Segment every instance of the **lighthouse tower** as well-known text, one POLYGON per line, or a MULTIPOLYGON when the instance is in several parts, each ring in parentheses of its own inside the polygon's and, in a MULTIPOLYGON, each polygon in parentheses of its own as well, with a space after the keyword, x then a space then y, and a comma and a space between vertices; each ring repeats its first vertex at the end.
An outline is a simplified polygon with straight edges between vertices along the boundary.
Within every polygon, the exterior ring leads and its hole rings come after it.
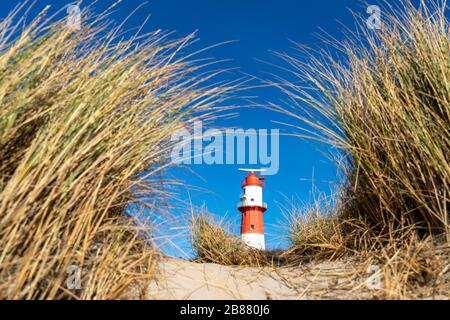
POLYGON ((243 192, 237 207, 242 214, 241 227, 241 237, 244 243, 251 247, 258 249, 265 250, 264 228, 263 219, 263 213, 267 210, 267 206, 263 201, 262 194, 262 190, 264 186, 264 178, 259 177, 254 174, 254 170, 250 170, 240 169, 243 171, 250 171, 249 175, 243 180, 241 185, 243 192))

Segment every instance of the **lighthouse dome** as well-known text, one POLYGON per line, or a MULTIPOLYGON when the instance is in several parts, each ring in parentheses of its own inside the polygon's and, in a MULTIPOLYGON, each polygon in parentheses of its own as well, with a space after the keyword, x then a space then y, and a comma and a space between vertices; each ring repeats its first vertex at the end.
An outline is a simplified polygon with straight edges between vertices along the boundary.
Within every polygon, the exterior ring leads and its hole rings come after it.
POLYGON ((251 173, 242 181, 241 186, 243 188, 249 186, 253 186, 264 187, 264 182, 263 178, 257 177, 253 172, 249 172, 251 173))

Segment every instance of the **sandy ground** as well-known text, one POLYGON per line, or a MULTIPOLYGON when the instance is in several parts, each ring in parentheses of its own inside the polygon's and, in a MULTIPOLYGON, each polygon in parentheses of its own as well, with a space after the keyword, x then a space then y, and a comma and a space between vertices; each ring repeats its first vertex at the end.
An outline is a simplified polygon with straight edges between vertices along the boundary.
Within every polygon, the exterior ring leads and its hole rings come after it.
POLYGON ((170 259, 164 262, 161 270, 166 276, 156 281, 152 281, 148 289, 148 294, 150 298, 163 299, 192 299, 196 300, 201 299, 296 299, 300 298, 296 291, 282 280, 282 279, 275 271, 266 269, 244 268, 225 266, 208 263, 202 264, 189 262, 181 260, 170 259))
MULTIPOLYGON (((260 300, 273 299, 378 299, 383 290, 376 287, 376 274, 365 271, 366 265, 358 264, 353 261, 310 263, 289 268, 257 268, 226 266, 208 263, 196 263, 178 259, 164 258, 159 265, 159 275, 156 279, 138 287, 134 287, 126 297, 136 299, 180 299, 203 300, 226 299, 256 299, 260 300)), ((436 298, 446 298, 441 296, 436 298)))

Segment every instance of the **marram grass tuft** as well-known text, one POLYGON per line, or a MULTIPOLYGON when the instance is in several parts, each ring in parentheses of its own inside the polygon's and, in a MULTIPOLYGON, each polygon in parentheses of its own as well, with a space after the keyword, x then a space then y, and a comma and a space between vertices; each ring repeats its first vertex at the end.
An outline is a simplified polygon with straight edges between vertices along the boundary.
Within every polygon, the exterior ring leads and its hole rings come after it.
POLYGON ((270 265, 272 262, 266 252, 248 247, 238 238, 230 235, 228 231, 229 227, 225 226, 222 222, 218 222, 213 216, 205 213, 192 216, 192 240, 193 248, 199 262, 210 263, 215 263, 225 265, 232 265, 260 267, 270 265))
POLYGON ((413 227, 420 236, 445 234, 450 241, 450 86, 450 36, 446 3, 421 4, 417 9, 409 1, 402 1, 398 8, 384 8, 381 29, 370 30, 363 21, 358 32, 353 34, 340 44, 333 43, 339 53, 331 54, 325 49, 312 54, 303 48, 299 51, 307 56, 306 60, 280 54, 292 67, 298 82, 285 81, 277 85, 292 98, 292 107, 276 107, 279 111, 292 116, 303 123, 301 135, 329 143, 342 151, 344 168, 347 182, 339 214, 343 217, 361 220, 382 233, 396 232, 413 227))
POLYGON ((396 6, 383 7, 381 30, 370 30, 363 21, 358 31, 339 44, 331 41, 337 53, 324 49, 311 53, 310 49, 299 47, 300 57, 278 54, 287 62, 298 81, 283 80, 275 84, 290 97, 291 106, 273 106, 276 110, 300 120, 300 136, 328 143, 343 154, 339 164, 344 174, 344 181, 330 203, 318 203, 310 208, 293 208, 290 235, 292 246, 286 253, 292 260, 349 258, 359 260, 379 269, 383 285, 380 289, 381 297, 398 299, 440 295, 447 296, 450 289, 449 263, 450 221, 450 38, 447 2, 422 2, 417 9, 408 1, 402 1, 396 6))
POLYGON ((58 298, 93 299, 117 298, 133 280, 151 278, 155 251, 143 235, 147 231, 126 214, 126 205, 138 200, 142 196, 158 201, 164 194, 150 177, 168 165, 171 145, 170 134, 198 116, 209 114, 213 106, 224 98, 227 89, 207 83, 213 75, 199 72, 201 66, 190 62, 178 52, 191 41, 192 36, 172 41, 164 31, 134 36, 130 39, 122 38, 120 29, 109 30, 104 15, 94 17, 85 12, 80 31, 67 28, 65 20, 50 22, 45 11, 24 27, 18 9, 1 21, 0 61, 0 299, 54 299, 58 298), (69 278, 78 267, 82 282, 70 287, 69 278))

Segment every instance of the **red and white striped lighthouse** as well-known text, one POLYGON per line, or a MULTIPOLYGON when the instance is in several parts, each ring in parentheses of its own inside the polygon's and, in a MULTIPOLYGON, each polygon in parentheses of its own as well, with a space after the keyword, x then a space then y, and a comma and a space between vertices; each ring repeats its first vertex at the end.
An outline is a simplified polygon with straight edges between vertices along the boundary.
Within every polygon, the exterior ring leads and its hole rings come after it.
POLYGON ((243 171, 250 171, 249 175, 243 180, 241 185, 243 192, 237 207, 242 214, 241 227, 241 240, 249 246, 258 249, 265 250, 264 228, 263 219, 263 214, 267 209, 267 205, 263 202, 262 191, 264 184, 264 178, 259 177, 254 174, 254 171, 261 171, 263 170, 249 169, 239 169, 243 171))

